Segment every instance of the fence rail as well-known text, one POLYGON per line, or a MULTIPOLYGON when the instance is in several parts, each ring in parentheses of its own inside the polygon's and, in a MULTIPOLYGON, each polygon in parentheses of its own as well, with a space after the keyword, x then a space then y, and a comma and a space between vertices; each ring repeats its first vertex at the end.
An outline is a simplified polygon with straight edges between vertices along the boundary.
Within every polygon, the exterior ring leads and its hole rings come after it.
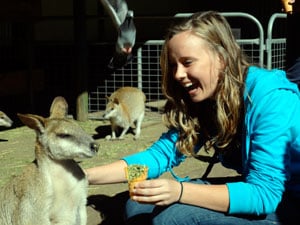
POLYGON ((267 34, 266 44, 267 60, 267 68, 270 69, 274 68, 285 69, 286 59, 286 38, 282 37, 276 38, 273 37, 274 26, 278 20, 282 20, 286 21, 287 16, 286 13, 274 13, 270 18, 268 23, 267 34))

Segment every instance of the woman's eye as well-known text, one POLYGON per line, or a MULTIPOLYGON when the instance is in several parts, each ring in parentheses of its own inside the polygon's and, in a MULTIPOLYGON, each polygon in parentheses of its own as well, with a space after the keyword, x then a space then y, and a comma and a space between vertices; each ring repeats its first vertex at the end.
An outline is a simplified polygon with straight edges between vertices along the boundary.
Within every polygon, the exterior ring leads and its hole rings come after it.
POLYGON ((186 60, 182 63, 186 66, 187 66, 191 64, 192 62, 192 60, 186 60))

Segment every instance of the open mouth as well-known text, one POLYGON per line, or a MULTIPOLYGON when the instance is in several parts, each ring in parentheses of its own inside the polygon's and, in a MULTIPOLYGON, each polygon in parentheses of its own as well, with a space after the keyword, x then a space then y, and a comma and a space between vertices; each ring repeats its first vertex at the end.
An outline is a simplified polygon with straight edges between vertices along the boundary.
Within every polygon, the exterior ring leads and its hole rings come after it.
POLYGON ((190 83, 185 85, 185 89, 188 91, 190 91, 196 88, 197 88, 197 84, 196 83, 192 84, 194 83, 190 83))

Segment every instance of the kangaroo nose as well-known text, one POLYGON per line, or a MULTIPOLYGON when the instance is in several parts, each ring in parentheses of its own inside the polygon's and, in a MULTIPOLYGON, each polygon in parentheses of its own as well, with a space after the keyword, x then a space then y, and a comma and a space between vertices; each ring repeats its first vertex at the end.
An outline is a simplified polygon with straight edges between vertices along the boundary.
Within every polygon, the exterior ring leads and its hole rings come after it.
POLYGON ((95 142, 92 142, 90 145, 91 150, 94 152, 98 152, 99 145, 95 142))

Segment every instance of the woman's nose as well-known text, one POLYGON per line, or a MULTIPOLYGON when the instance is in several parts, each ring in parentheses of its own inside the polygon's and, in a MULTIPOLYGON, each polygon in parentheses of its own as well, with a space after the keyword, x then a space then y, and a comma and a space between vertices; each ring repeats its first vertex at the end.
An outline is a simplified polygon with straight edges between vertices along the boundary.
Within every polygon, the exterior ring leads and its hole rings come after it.
POLYGON ((177 66, 175 70, 174 68, 174 76, 176 80, 183 80, 186 76, 186 72, 182 66, 177 66))

